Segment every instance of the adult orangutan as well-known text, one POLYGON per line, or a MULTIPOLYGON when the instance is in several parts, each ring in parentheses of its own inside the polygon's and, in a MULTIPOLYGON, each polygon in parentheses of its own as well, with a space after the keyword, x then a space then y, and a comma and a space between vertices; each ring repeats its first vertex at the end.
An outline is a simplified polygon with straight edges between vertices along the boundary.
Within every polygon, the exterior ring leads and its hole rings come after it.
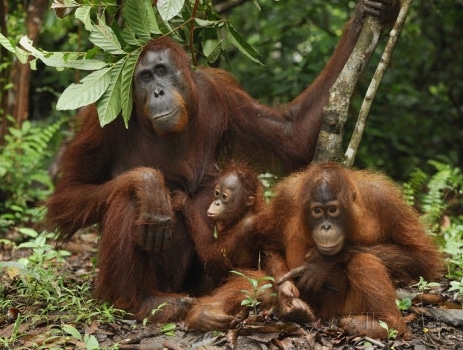
POLYGON ((155 321, 173 320, 183 316, 192 301, 186 294, 194 295, 217 284, 204 275, 211 271, 210 266, 221 257, 220 249, 210 249, 214 224, 206 216, 214 179, 217 175, 216 162, 232 159, 248 159, 256 162, 260 169, 268 169, 276 163, 286 172, 297 170, 311 162, 320 126, 322 109, 327 101, 330 88, 342 69, 355 44, 365 18, 369 14, 389 22, 396 16, 399 0, 360 0, 353 18, 347 25, 333 55, 320 75, 312 84, 290 103, 277 109, 263 105, 248 95, 232 76, 221 70, 206 68, 192 72, 188 56, 183 49, 167 38, 153 40, 142 51, 134 72, 134 106, 127 130, 121 117, 103 128, 99 125, 96 106, 89 106, 80 113, 81 128, 62 156, 62 174, 55 191, 47 203, 48 211, 47 220, 49 229, 57 229, 64 241, 80 228, 99 223, 101 234, 99 253, 99 270, 95 293, 99 297, 142 318, 149 316, 152 309, 166 301, 170 304, 154 316, 155 321))
POLYGON ((429 281, 438 276, 443 267, 438 250, 420 222, 418 215, 404 200, 399 189, 385 176, 374 172, 347 169, 338 164, 329 162, 310 165, 306 170, 288 177, 276 186, 274 198, 263 222, 266 227, 262 231, 281 239, 287 264, 286 269, 294 269, 284 276, 285 268, 280 264, 272 272, 281 284, 293 278, 302 300, 306 301, 316 315, 326 320, 336 316, 341 316, 341 323, 352 333, 364 333, 373 337, 387 338, 387 332, 379 324, 378 320, 383 320, 392 328, 397 329, 400 335, 408 336, 408 330, 395 303, 396 297, 395 286, 417 280, 421 276, 429 281))

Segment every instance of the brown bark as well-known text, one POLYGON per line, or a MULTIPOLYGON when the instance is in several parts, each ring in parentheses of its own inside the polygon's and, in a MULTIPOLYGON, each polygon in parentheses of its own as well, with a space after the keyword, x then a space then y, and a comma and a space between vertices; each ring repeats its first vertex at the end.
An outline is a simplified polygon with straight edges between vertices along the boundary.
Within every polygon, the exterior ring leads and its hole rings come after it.
MULTIPOLYGON (((15 83, 14 93, 15 95, 15 102, 11 112, 19 126, 24 120, 27 120, 29 115, 29 94, 31 71, 30 66, 22 64, 18 61, 16 61, 12 73, 12 79, 15 83)), ((27 35, 32 41, 36 43, 39 37, 45 13, 48 7, 48 0, 32 0, 28 7, 28 12, 26 18, 27 35)))
POLYGON ((378 20, 370 16, 365 21, 363 28, 357 43, 352 53, 336 81, 330 90, 330 97, 327 104, 323 110, 323 119, 314 158, 315 161, 331 161, 342 162, 343 153, 342 150, 342 140, 345 123, 347 119, 350 102, 354 89, 359 78, 377 45, 380 36, 383 29, 378 20))
MULTIPOLYGON (((0 145, 6 132, 7 124, 6 113, 8 105, 8 96, 5 90, 4 91, 5 87, 8 83, 10 74, 10 71, 7 67, 9 66, 5 66, 0 73, 0 98, 1 96, 0 104, 0 145)), ((6 18, 8 13, 8 6, 7 0, 0 0, 0 30, 3 35, 7 37, 8 35, 6 22, 6 18)), ((10 58, 9 52, 4 48, 0 45, 0 63, 2 64, 8 61, 10 58)))

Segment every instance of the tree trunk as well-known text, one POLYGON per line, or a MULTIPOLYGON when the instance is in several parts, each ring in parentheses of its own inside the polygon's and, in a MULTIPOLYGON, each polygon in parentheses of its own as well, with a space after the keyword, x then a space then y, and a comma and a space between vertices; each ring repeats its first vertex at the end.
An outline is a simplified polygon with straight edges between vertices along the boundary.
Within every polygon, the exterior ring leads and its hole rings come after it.
MULTIPOLYGON (((11 66, 6 63, 11 59, 10 54, 3 46, 0 46, 0 63, 3 67, 0 73, 0 94, 1 98, 0 103, 0 146, 3 142, 3 138, 6 132, 7 126, 7 118, 6 118, 8 107, 8 94, 5 88, 9 81, 10 75, 10 68, 11 66)), ((8 35, 6 20, 8 13, 8 6, 7 0, 0 0, 0 29, 1 33, 7 37, 8 35)))
POLYGON ((343 162, 342 140, 345 123, 347 119, 350 102, 356 84, 360 76, 367 64, 378 42, 383 29, 378 20, 370 16, 365 21, 357 43, 352 53, 336 81, 330 90, 330 96, 327 104, 323 110, 323 118, 314 158, 314 161, 329 161, 343 162))

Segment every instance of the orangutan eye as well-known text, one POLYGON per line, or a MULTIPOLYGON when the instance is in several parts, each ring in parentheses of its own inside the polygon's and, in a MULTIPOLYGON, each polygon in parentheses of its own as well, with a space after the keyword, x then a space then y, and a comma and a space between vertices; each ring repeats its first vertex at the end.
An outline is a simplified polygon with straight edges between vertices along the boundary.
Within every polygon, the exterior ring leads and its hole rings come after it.
POLYGON ((161 64, 159 64, 155 66, 154 71, 157 76, 161 77, 166 75, 168 71, 166 66, 161 64))
POLYGON ((142 81, 147 82, 153 79, 152 73, 148 70, 142 70, 139 75, 142 81))

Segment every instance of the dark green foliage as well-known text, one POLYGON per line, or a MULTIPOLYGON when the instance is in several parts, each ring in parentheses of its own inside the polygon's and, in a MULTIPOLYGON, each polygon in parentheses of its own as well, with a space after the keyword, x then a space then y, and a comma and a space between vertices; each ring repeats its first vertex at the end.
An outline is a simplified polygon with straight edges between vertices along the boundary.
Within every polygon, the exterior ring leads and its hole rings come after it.
MULTIPOLYGON (((427 159, 438 159, 442 162, 463 167, 463 64, 463 32, 458 24, 463 22, 463 1, 433 0, 429 1, 414 1, 392 58, 391 64, 385 76, 373 103, 355 166, 381 169, 397 180, 405 181, 416 166, 428 171, 433 170, 427 163, 427 159)), ((235 9, 230 17, 243 34, 261 53, 265 67, 254 65, 231 50, 227 64, 252 95, 265 101, 278 103, 292 98, 312 81, 320 71, 333 49, 347 16, 352 13, 355 2, 327 1, 311 1, 308 7, 295 0, 281 1, 261 0, 261 13, 249 2, 235 9)), ((352 108, 351 119, 355 118, 369 80, 380 54, 379 49, 359 84, 352 108)))
POLYGON ((7 227, 20 223, 37 222, 41 220, 41 216, 37 206, 39 202, 44 200, 52 191, 53 185, 47 170, 47 165, 50 161, 52 154, 50 147, 66 118, 47 126, 35 126, 29 121, 24 122, 20 128, 10 127, 9 132, 5 137, 5 144, 0 147, 0 232, 7 227))
POLYGON ((447 267, 447 277, 451 279, 459 278, 460 280, 463 275, 463 255, 461 249, 463 238, 463 174, 461 169, 435 161, 430 161, 429 164, 434 169, 431 174, 418 169, 413 172, 409 181, 404 184, 404 193, 410 204, 414 204, 422 213, 424 223, 431 229, 431 233, 435 235, 438 242, 447 255, 446 259, 447 267))

